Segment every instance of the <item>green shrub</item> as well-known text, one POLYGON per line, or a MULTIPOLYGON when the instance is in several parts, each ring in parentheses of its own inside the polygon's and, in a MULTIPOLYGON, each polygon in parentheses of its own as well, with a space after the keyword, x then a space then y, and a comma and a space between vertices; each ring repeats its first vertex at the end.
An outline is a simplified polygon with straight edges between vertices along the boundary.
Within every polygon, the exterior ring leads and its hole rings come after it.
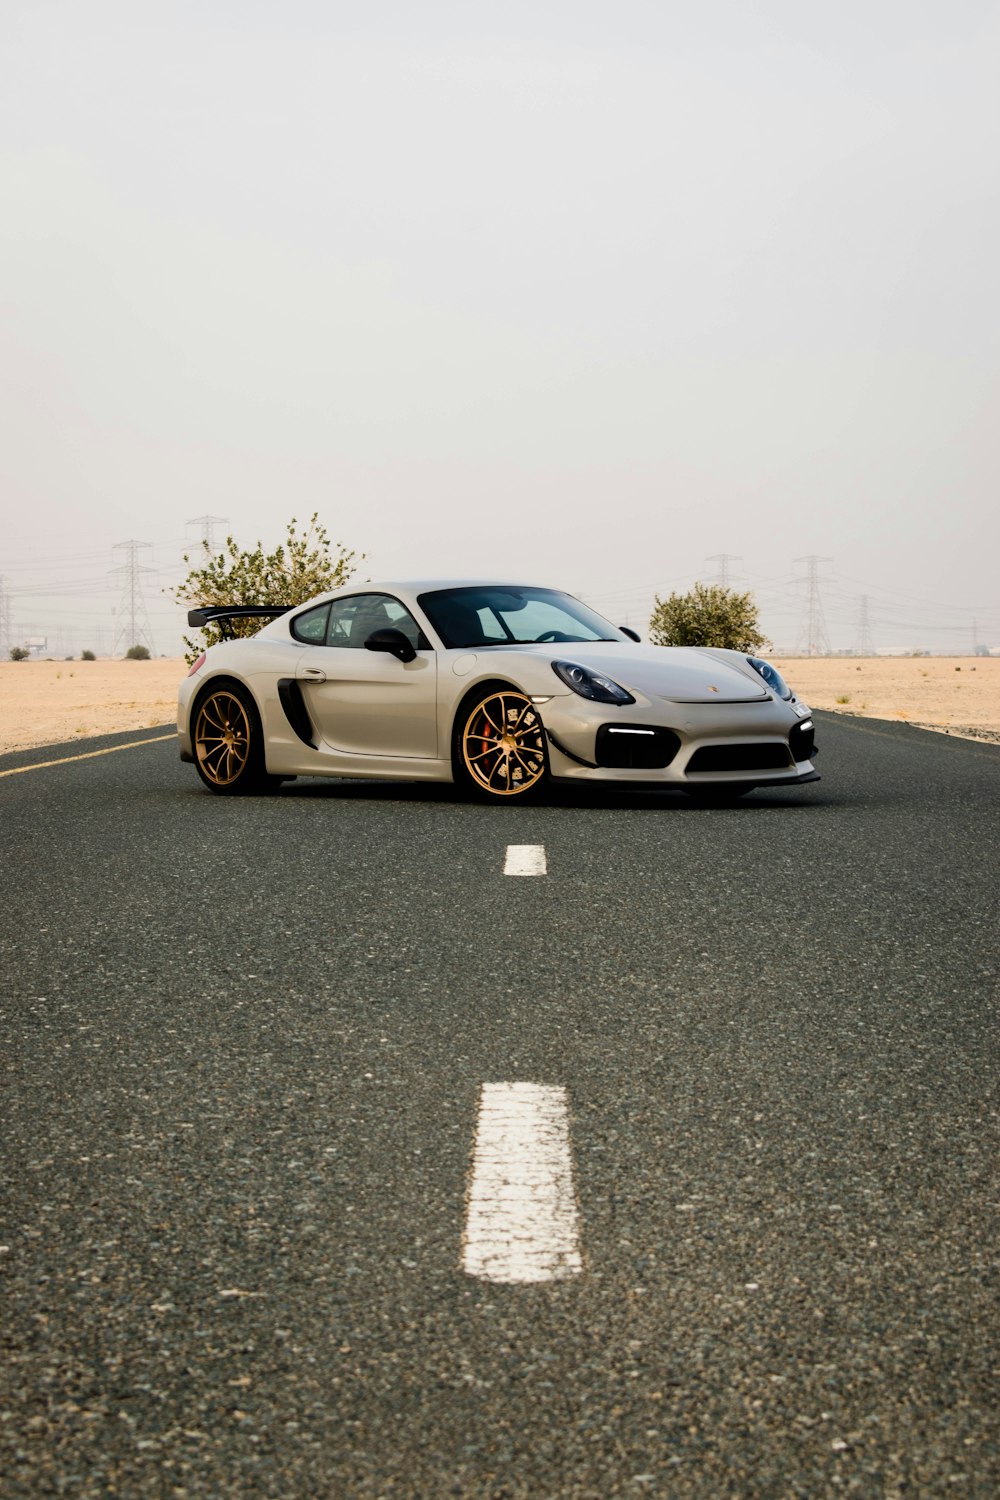
POLYGON ((740 593, 722 586, 698 584, 686 595, 672 594, 665 601, 656 596, 649 629, 652 644, 667 646, 707 646, 751 652, 757 651, 770 644, 759 629, 758 610, 751 593, 740 593))
MULTIPOLYGON (((364 558, 338 544, 332 544, 324 528, 318 524, 318 513, 312 514, 307 530, 297 534, 295 517, 286 526, 286 542, 267 555, 259 541, 253 550, 244 550, 229 536, 222 552, 214 556, 204 543, 202 564, 193 568, 173 593, 175 601, 192 606, 296 605, 347 582, 355 570, 354 563, 364 558)), ((201 640, 183 637, 189 664, 207 647, 222 639, 220 627, 212 624, 201 629, 201 640)), ((229 621, 229 633, 237 638, 255 634, 266 621, 251 619, 229 621)), ((186 553, 183 561, 190 563, 191 557, 186 553)))
POLYGON ((125 658, 131 660, 150 660, 150 652, 148 647, 142 644, 134 644, 128 648, 125 654, 125 658))
POLYGON ((92 661, 96 660, 95 652, 86 649, 82 651, 80 660, 85 661, 92 661))
POLYGON ((19 646, 11 647, 9 655, 12 661, 20 661, 27 660, 30 655, 29 649, 19 646))

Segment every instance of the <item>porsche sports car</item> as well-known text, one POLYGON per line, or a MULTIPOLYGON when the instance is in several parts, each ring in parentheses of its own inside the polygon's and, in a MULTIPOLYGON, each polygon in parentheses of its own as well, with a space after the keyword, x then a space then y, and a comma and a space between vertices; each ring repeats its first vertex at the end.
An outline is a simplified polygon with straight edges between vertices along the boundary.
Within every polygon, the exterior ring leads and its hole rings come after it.
POLYGON ((200 656, 180 688, 178 718, 181 759, 193 763, 207 788, 222 795, 264 792, 299 776, 361 777, 454 782, 485 799, 527 799, 550 781, 677 788, 709 800, 726 800, 758 787, 813 782, 814 728, 808 711, 767 661, 735 650, 646 646, 628 628, 616 628, 574 597, 552 588, 479 582, 416 582, 349 585, 295 607, 200 608, 188 613, 192 627, 215 623, 224 634, 232 619, 261 618, 269 622, 249 638, 220 640, 200 656))

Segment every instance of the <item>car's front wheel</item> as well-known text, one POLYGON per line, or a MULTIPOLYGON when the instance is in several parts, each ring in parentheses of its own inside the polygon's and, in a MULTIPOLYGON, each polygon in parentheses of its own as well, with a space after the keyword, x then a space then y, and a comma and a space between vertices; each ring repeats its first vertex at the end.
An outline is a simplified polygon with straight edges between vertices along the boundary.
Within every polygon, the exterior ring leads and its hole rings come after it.
POLYGON ((454 758, 456 780, 484 799, 527 799, 543 785, 547 772, 545 732, 536 708, 529 697, 512 688, 496 687, 484 690, 467 700, 460 711, 455 725, 454 758))
POLYGON ((256 707, 247 691, 234 682, 215 687, 209 687, 198 700, 193 717, 193 743, 196 768, 203 782, 215 793, 222 795, 254 794, 274 790, 280 779, 269 775, 265 771, 263 736, 256 707))

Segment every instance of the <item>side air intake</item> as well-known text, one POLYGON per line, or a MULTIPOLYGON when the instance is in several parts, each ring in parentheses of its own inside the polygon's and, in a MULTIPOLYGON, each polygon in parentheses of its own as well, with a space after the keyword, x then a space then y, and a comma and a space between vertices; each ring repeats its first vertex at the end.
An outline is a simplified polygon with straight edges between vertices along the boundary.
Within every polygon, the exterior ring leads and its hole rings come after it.
POLYGON ((300 685, 295 678, 280 678, 277 683, 279 699, 288 722, 299 739, 311 748, 316 749, 313 727, 304 700, 300 685))

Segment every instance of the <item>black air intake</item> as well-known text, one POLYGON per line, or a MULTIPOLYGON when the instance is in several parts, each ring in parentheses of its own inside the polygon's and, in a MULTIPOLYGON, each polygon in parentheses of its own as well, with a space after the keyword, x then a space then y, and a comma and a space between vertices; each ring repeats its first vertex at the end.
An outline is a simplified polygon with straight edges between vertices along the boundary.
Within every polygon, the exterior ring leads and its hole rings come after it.
POLYGON ((280 678, 277 683, 278 695, 286 717, 291 727, 300 740, 311 748, 316 749, 313 727, 305 703, 299 682, 293 678, 280 678))
POLYGON ((811 720, 805 720, 793 727, 789 735, 789 745, 793 758, 796 763, 812 759, 816 754, 814 726, 811 720))
POLYGON ((660 727, 633 725, 626 726, 605 724, 596 731, 595 758, 597 766, 619 769, 656 770, 666 768, 674 758, 680 745, 680 738, 670 730, 660 727))
POLYGON ((733 772, 738 773, 769 769, 787 769, 791 763, 789 749, 781 743, 758 743, 705 746, 695 751, 686 768, 687 773, 710 772, 733 772))

